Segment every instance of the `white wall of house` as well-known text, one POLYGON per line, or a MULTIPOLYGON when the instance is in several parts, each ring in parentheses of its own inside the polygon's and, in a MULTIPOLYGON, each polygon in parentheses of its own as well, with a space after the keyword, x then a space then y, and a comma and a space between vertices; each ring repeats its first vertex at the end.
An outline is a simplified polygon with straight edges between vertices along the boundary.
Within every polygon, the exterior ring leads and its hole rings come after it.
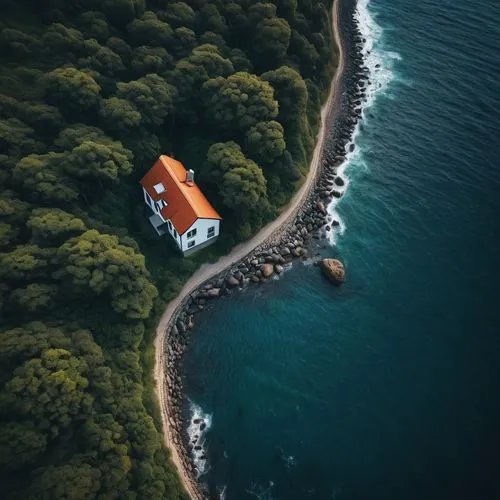
POLYGON ((184 252, 204 243, 208 240, 215 240, 219 234, 220 224, 220 220, 216 219, 209 219, 199 218, 182 236, 182 243, 181 250, 184 252), (212 227, 213 231, 208 232, 212 227))
POLYGON ((173 225, 170 220, 166 220, 168 231, 171 236, 175 241, 180 249, 182 250, 181 243, 181 237, 175 229, 173 225))
POLYGON ((147 192, 143 186, 143 189, 144 199, 146 203, 153 211, 155 213, 164 221, 162 222, 166 222, 164 218, 161 213, 161 208, 163 208, 162 204, 159 202, 155 203, 151 197, 147 192))
POLYGON ((220 226, 220 220, 216 219, 207 219, 201 218, 196 220, 193 224, 183 235, 179 235, 171 221, 164 218, 161 213, 161 208, 158 203, 155 203, 143 186, 143 191, 145 203, 149 206, 154 213, 158 215, 167 226, 168 232, 175 241, 180 249, 185 252, 194 248, 210 240, 215 240, 219 234, 220 226))

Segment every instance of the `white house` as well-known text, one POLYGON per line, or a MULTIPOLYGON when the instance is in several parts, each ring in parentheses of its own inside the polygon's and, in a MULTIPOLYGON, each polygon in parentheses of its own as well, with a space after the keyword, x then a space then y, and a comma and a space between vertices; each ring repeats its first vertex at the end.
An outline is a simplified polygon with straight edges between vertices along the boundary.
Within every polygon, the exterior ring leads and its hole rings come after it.
POLYGON ((192 170, 186 171, 182 163, 166 155, 161 155, 154 165, 140 181, 143 189, 144 200, 150 210, 149 220, 160 236, 168 232, 173 238, 184 255, 188 255, 214 242, 219 234, 221 217, 208 201, 194 181, 194 174, 192 170))

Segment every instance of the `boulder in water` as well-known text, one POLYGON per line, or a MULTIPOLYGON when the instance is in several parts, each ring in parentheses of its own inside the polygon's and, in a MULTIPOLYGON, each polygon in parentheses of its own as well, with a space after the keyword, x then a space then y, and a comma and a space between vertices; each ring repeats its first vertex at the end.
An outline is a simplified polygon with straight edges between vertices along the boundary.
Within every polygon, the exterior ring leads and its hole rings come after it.
POLYGON ((232 287, 240 285, 239 284, 239 282, 237 278, 233 276, 230 276, 227 280, 227 285, 232 287))
POLYGON ((327 212, 326 208, 323 202, 322 201, 318 201, 316 205, 318 209, 322 214, 326 214, 327 212))
POLYGON ((270 277, 273 273, 274 271, 274 267, 272 264, 268 263, 267 264, 263 264, 261 268, 262 274, 265 278, 266 278, 270 277))
POLYGON ((207 291, 207 296, 210 298, 214 298, 219 296, 220 294, 220 288, 212 288, 207 291))
POLYGON ((327 279, 333 283, 338 285, 344 282, 345 278, 345 269, 343 265, 339 260, 335 259, 330 259, 326 258, 321 261, 321 269, 324 275, 327 279))

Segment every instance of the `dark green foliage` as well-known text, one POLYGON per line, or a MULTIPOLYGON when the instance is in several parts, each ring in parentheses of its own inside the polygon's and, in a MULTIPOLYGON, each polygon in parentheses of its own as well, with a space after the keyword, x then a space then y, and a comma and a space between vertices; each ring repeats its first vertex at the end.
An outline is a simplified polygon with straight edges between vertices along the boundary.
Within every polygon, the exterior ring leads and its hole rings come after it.
POLYGON ((177 27, 183 27, 192 28, 194 24, 195 16, 195 12, 187 3, 183 2, 177 2, 173 3, 167 2, 165 11, 160 11, 159 16, 171 25, 177 27))
POLYGON ((94 499, 153 500, 186 498, 163 444, 152 375, 154 329, 165 302, 174 298, 183 284, 202 262, 213 260, 275 216, 304 178, 319 122, 319 109, 331 76, 332 42, 328 18, 331 0, 276 0, 272 2, 243 0, 32 0, 25 2, 5 1, 0 8, 0 343, 0 497, 9 500, 89 500, 94 499), (223 217, 223 230, 217 244, 189 258, 181 258, 168 238, 159 239, 149 226, 138 181, 161 153, 173 154, 197 172, 196 180, 223 217))
POLYGON ((61 268, 55 276, 70 279, 75 288, 90 289, 96 295, 107 294, 110 298, 110 303, 113 309, 129 318, 147 318, 152 308, 154 299, 157 295, 156 289, 148 279, 148 274, 145 267, 144 257, 136 252, 130 246, 120 245, 117 236, 104 235, 95 230, 90 230, 79 236, 71 238, 64 243, 58 250, 61 268))
POLYGON ((81 114, 84 110, 95 109, 98 105, 99 101, 100 87, 91 75, 75 68, 68 67, 64 68, 57 68, 46 75, 47 89, 47 99, 56 106, 68 115, 71 113, 81 114))
POLYGON ((265 18, 257 25, 255 35, 253 41, 253 49, 259 56, 262 60, 261 64, 272 68, 276 62, 282 61, 286 54, 290 43, 291 30, 287 21, 280 18, 265 18))
POLYGON ((273 88, 266 82, 261 80, 258 76, 243 72, 238 72, 226 78, 218 77, 207 81, 203 86, 204 100, 207 112, 207 117, 223 130, 230 130, 243 132, 259 122, 275 118, 278 113, 278 104, 274 97, 273 88))
POLYGON ((26 194, 29 199, 46 203, 63 204, 75 200, 78 196, 77 184, 66 177, 64 173, 64 164, 69 155, 62 153, 49 153, 44 155, 30 155, 21 159, 14 168, 13 173, 13 179, 26 194))
POLYGON ((286 146, 284 136, 284 130, 282 126, 279 122, 273 120, 266 122, 259 122, 247 131, 245 135, 245 144, 250 156, 262 163, 270 163, 275 159, 283 154, 286 146))
POLYGON ((167 46, 172 41, 173 35, 173 31, 169 24, 163 21, 159 20, 155 13, 147 10, 140 19, 135 19, 127 28, 130 35, 129 39, 131 40, 134 45, 149 45, 162 47, 167 46))
POLYGON ((149 74, 139 79, 126 83, 118 83, 117 97, 124 99, 135 105, 138 110, 141 114, 143 122, 148 125, 161 125, 164 120, 173 109, 173 102, 175 94, 175 88, 170 85, 162 78, 155 74, 149 74))

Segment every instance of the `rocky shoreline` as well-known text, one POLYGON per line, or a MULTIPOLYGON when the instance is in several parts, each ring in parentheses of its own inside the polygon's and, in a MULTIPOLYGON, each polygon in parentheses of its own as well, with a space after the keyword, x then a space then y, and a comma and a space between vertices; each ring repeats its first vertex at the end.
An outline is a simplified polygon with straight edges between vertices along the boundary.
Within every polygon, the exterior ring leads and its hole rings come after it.
POLYGON ((283 273, 285 265, 296 259, 308 258, 312 241, 324 239, 339 223, 326 210, 333 197, 342 197, 345 187, 345 181, 337 172, 338 167, 343 163, 348 152, 353 150, 354 146, 351 142, 352 135, 362 112, 363 101, 369 80, 369 71, 364 66, 361 51, 363 41, 354 16, 355 1, 345 1, 340 7, 340 20, 342 43, 347 63, 342 78, 339 102, 333 104, 327 119, 328 136, 323 146, 321 162, 314 184, 305 202, 291 218, 289 222, 270 238, 237 263, 201 285, 183 300, 166 328, 166 378, 169 401, 168 422, 172 430, 174 444, 178 450, 185 469, 196 486, 200 498, 205 498, 206 494, 200 490, 196 480, 197 472, 191 452, 197 444, 190 441, 186 431, 186 424, 183 413, 184 397, 181 378, 178 368, 185 349, 190 339, 189 331, 193 328, 196 315, 204 310, 207 303, 219 297, 235 293, 241 288, 264 283, 274 275, 283 273))

